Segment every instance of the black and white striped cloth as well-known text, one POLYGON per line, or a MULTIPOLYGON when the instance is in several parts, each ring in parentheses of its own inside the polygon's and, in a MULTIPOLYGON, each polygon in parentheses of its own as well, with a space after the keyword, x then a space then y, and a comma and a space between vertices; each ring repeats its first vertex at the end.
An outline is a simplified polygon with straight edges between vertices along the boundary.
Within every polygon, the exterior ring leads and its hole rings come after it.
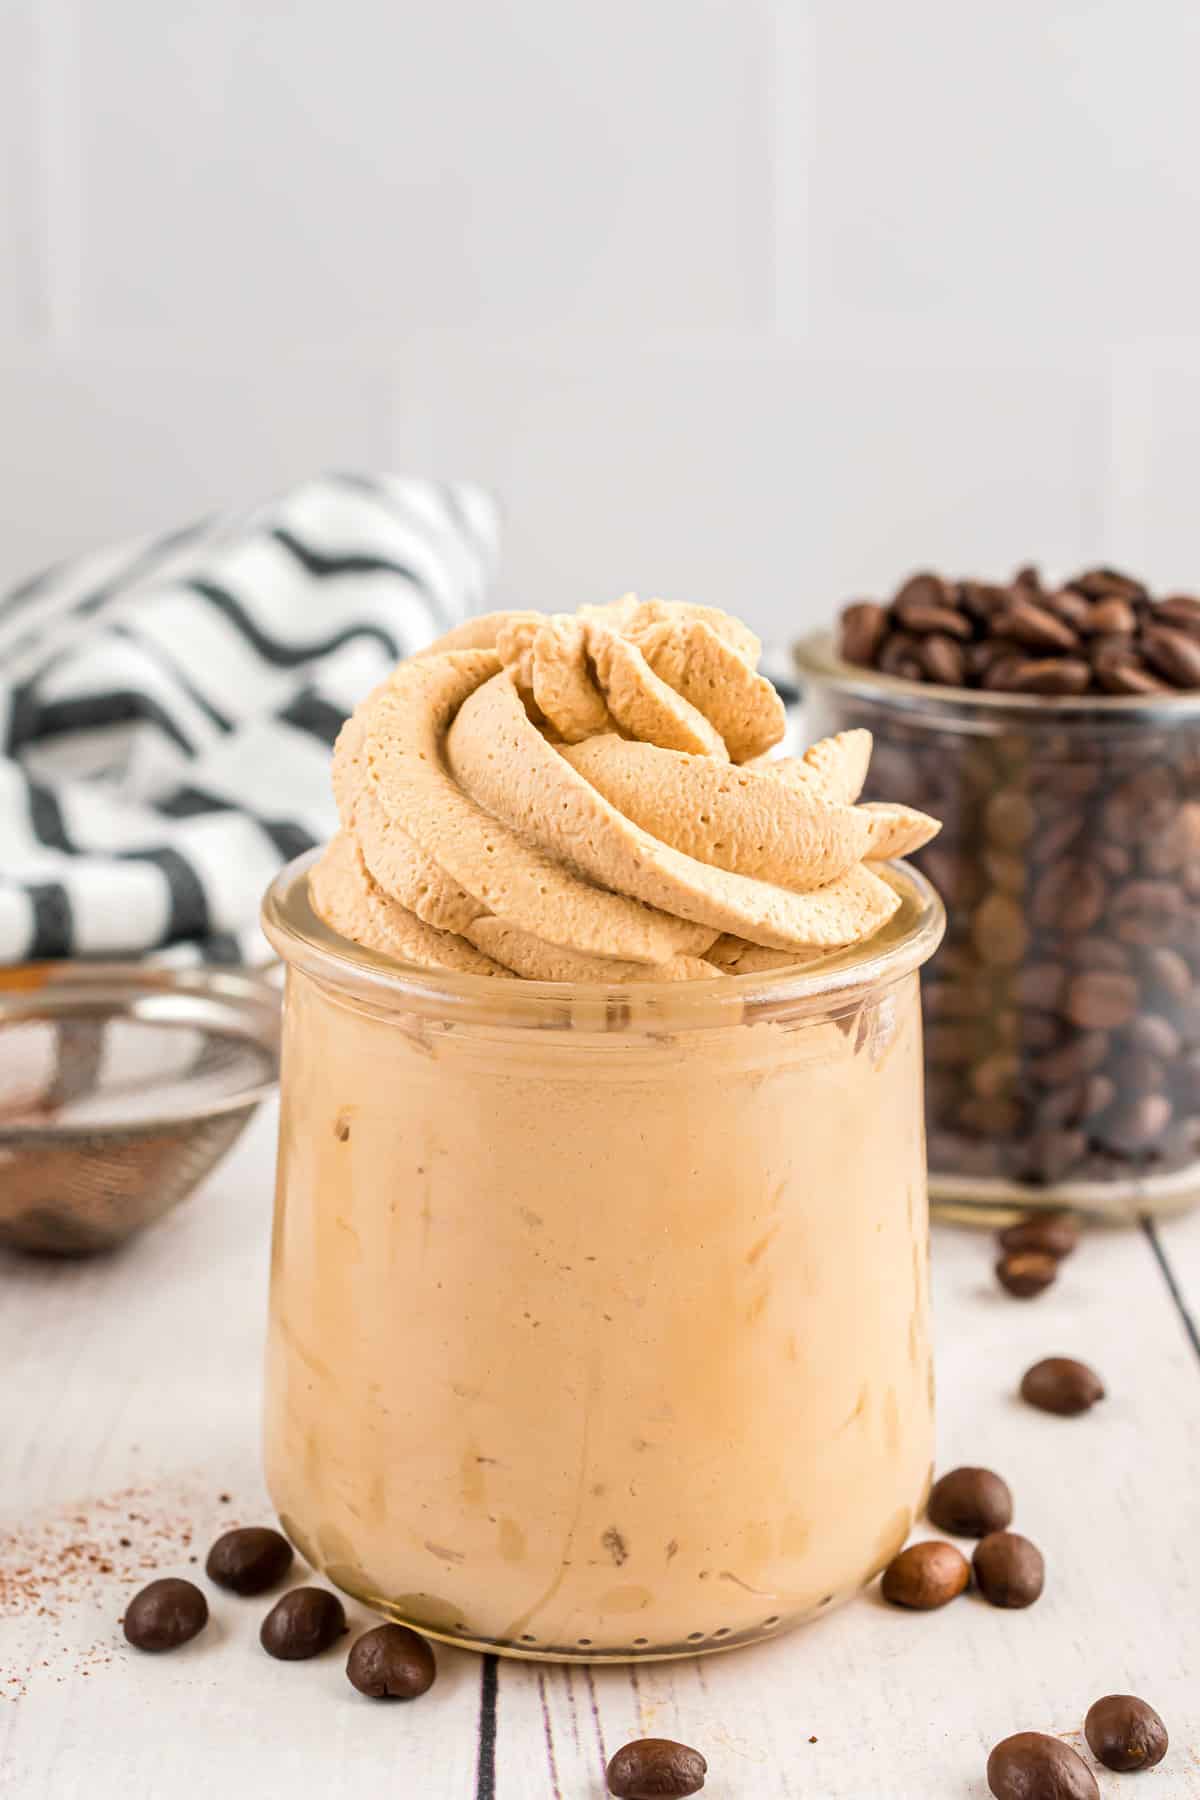
POLYGON ((54 568, 0 598, 0 963, 76 955, 125 957, 172 947, 172 959, 255 960, 257 911, 263 890, 280 864, 328 836, 336 825, 329 784, 329 750, 344 715, 399 660, 482 606, 494 566, 499 522, 492 498, 476 487, 346 474, 319 478, 256 510, 112 549, 54 568))

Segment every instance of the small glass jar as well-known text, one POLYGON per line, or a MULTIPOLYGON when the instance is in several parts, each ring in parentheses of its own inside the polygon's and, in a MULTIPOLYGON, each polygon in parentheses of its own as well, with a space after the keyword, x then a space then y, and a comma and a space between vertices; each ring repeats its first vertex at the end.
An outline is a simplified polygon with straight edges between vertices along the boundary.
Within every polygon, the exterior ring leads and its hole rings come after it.
POLYGON ((950 920, 945 941, 923 986, 931 1195, 940 1209, 1001 1218, 1006 1208, 1065 1204, 1119 1220, 1180 1209, 1200 1198, 1200 695, 1141 698, 1052 698, 933 688, 843 663, 822 633, 796 647, 810 736, 865 726, 876 740, 866 796, 914 803, 943 820, 943 832, 916 859, 943 895, 950 920))
POLYGON ((578 987, 424 972, 389 962, 331 933, 309 908, 306 857, 280 874, 265 901, 264 929, 288 965, 266 1401, 268 1485, 285 1530, 317 1570, 374 1609, 446 1641, 528 1657, 585 1661, 683 1656, 760 1640, 834 1606, 880 1570, 901 1546, 927 1492, 933 1447, 918 974, 945 922, 936 894, 903 865, 891 871, 904 905, 884 933, 814 970, 619 988, 578 987))

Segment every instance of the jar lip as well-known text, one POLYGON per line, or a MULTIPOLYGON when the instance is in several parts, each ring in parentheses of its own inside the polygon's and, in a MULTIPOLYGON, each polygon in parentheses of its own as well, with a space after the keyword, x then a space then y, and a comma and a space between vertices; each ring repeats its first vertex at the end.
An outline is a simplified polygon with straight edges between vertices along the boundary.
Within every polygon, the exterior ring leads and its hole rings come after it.
POLYGON ((633 1000, 642 1025, 655 1012, 669 1013, 673 1028, 686 1028, 691 1010, 697 1024, 712 1025, 726 1015, 740 1019, 764 1009, 786 1012, 820 1010, 896 980, 920 967, 934 953, 945 931, 945 910, 933 885, 908 862, 880 864, 879 871, 901 895, 903 903, 892 921, 867 941, 797 968, 718 977, 714 980, 601 984, 511 980, 408 965, 361 946, 333 930, 314 912, 308 897, 308 874, 322 852, 320 846, 294 859, 277 873, 264 896, 261 921, 266 936, 285 963, 336 987, 349 987, 382 1003, 416 1005, 442 1014, 535 1025, 561 1015, 563 1004, 600 1003, 618 1009, 633 1000))
POLYGON ((959 725, 960 730, 985 734, 1015 723, 1028 728, 1034 721, 1055 728, 1084 723, 1092 728, 1129 729, 1148 724, 1175 725, 1200 718, 1200 690, 1147 697, 1108 695, 1053 696, 1003 693, 922 683, 844 661, 835 651, 832 631, 823 629, 800 638, 792 647, 792 660, 801 678, 857 699, 882 702, 916 722, 959 725))

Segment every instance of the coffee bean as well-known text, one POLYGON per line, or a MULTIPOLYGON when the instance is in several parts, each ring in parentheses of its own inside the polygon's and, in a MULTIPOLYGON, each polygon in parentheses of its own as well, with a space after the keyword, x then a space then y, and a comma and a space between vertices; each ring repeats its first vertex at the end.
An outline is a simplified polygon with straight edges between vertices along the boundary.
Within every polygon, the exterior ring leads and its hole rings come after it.
POLYGON ((1062 930, 1074 935, 1086 933, 1098 922, 1104 910, 1107 894, 1106 884, 1101 873, 1093 864, 1079 860, 1065 859, 1050 865, 1040 877, 1034 890, 1031 911, 1033 922, 1044 930, 1062 930))
POLYGON ((1018 1057, 1010 1052, 999 1051, 975 1065, 970 1076, 970 1087, 979 1098, 987 1100, 999 1098, 1010 1093, 1016 1082, 1020 1066, 1018 1057))
POLYGON ((991 842, 1003 849, 1014 850, 1021 848, 1032 834, 1036 823, 1036 812, 1031 799, 1023 794, 1003 791, 994 795, 984 809, 984 829, 991 842))
POLYGON ((959 585, 958 596, 960 606, 978 621, 985 623, 996 613, 1008 607, 1009 591, 1001 586, 973 581, 964 581, 959 585))
POLYGON ((993 1606, 1015 1609, 1028 1607, 1041 1596, 1044 1586, 1045 1565, 1041 1552, 1025 1537, 1009 1531, 998 1531, 986 1535, 977 1546, 972 1561, 976 1584, 986 1600, 993 1606))
POLYGON ((1034 1060, 1030 1065, 1033 1076, 1045 1085, 1055 1087, 1074 1081, 1100 1068, 1108 1054, 1108 1038, 1103 1032, 1078 1032, 1065 1045, 1034 1060))
POLYGON ((1021 967, 1014 979, 1016 996, 1022 1005, 1045 1011, 1056 1011, 1064 990, 1066 981, 1066 972, 1058 963, 1030 962, 1021 967))
POLYGON ((1092 628, 1091 621, 1094 608, 1085 598, 1069 588, 1065 588, 1045 596, 1042 603, 1049 612, 1062 619, 1080 635, 1084 635, 1092 628))
POLYGON ((1182 926, 1184 902, 1177 888, 1162 880, 1135 880, 1124 884, 1115 895, 1112 908, 1117 935, 1123 942, 1151 947, 1160 945, 1178 937, 1182 926))
POLYGON ((225 1532, 212 1546, 206 1562, 206 1573, 217 1585, 244 1596, 255 1595, 265 1591, 283 1578, 293 1561, 293 1548, 280 1533, 270 1528, 248 1527, 225 1532))
POLYGON ((1174 629, 1200 634, 1200 600, 1190 596, 1170 596, 1158 603, 1154 610, 1153 617, 1164 621, 1174 629))
POLYGON ((911 1545, 896 1556, 884 1571, 881 1587, 883 1598, 892 1605, 915 1610, 933 1610, 943 1606, 963 1592, 969 1583, 970 1569, 965 1557, 951 1544, 936 1540, 928 1540, 911 1545))
POLYGON ((1129 1025, 1128 1040, 1139 1050, 1169 1062, 1180 1054, 1182 1044, 1179 1033, 1169 1020, 1159 1014, 1143 1013, 1129 1025))
POLYGON ((1111 939, 1096 935, 1087 935, 1076 940, 1070 948, 1071 960, 1075 967, 1124 973, 1130 968, 1131 952, 1111 939))
POLYGON ((281 1660, 305 1660, 322 1652, 348 1630, 342 1603, 333 1593, 313 1587, 297 1587, 283 1595, 265 1617, 260 1632, 260 1642, 269 1655, 281 1660))
POLYGON ((1060 1260, 1071 1254, 1078 1245, 1081 1229, 1077 1216, 1064 1208, 1048 1211, 1031 1213, 999 1233, 999 1243, 1004 1250, 1011 1252, 1035 1251, 1052 1256, 1060 1260))
POLYGON ((695 1749, 667 1739, 647 1738, 628 1743, 617 1751, 608 1764, 606 1774, 609 1792, 619 1800, 680 1800, 702 1790, 707 1770, 707 1760, 695 1749))
POLYGON ((1090 610, 1090 615, 1082 629, 1092 635, 1109 634, 1120 636, 1132 635, 1136 627, 1136 616, 1132 608, 1126 600, 1115 597, 1097 602, 1090 610))
POLYGON ((1090 1770, 1078 1754, 1059 1739, 1035 1732, 1021 1732, 1007 1738, 993 1748, 987 1762, 987 1782, 994 1800, 1100 1800, 1097 1784, 1090 1770))
POLYGON ((349 1653, 346 1668, 347 1677, 357 1690, 372 1699, 391 1698, 407 1700, 423 1695, 432 1686, 436 1676, 436 1665, 431 1647, 425 1639, 408 1627, 390 1623, 367 1630, 356 1640, 349 1653))
POLYGON ((1066 1178, 1087 1157, 1088 1141, 1084 1131, 1076 1129, 1054 1129, 1037 1133, 1028 1143, 1021 1172, 1026 1180, 1041 1185, 1054 1185, 1066 1178))
POLYGON ((1026 595, 1019 595, 1012 600, 1007 608, 991 620, 991 629, 996 635, 1009 638, 1026 647, 1051 651, 1071 651, 1078 648, 1080 640, 1077 632, 1053 611, 1039 605, 1026 595))
POLYGON ((982 961, 989 965, 1014 966, 1022 960, 1029 943, 1029 933, 1020 904, 1010 895, 993 893, 974 912, 971 928, 972 940, 982 961))
POLYGON ((1166 1095, 1150 1091, 1114 1109, 1105 1122, 1103 1140, 1106 1146, 1129 1152, 1138 1152, 1151 1146, 1168 1129, 1173 1113, 1172 1103, 1166 1095))
POLYGON ((207 1602, 201 1590, 189 1581, 177 1578, 162 1578, 152 1582, 138 1592, 127 1604, 123 1622, 124 1635, 131 1645, 144 1651, 159 1652, 175 1649, 193 1639, 205 1626, 209 1617, 207 1602))
POLYGON ((904 679, 920 681, 924 673, 918 653, 918 640, 911 634, 897 631, 888 637, 878 655, 876 665, 883 673, 904 679))
POLYGON ((1109 693, 1121 696, 1151 696, 1165 694, 1171 691, 1169 684, 1152 675, 1138 663, 1122 661, 1097 667, 1096 676, 1099 686, 1109 693))
POLYGON ((1096 1701, 1085 1716, 1084 1733, 1089 1746, 1099 1762, 1113 1771, 1126 1772, 1153 1767, 1164 1759, 1169 1742, 1167 1730, 1159 1714, 1143 1700, 1132 1695, 1113 1694, 1096 1701))
POLYGON ((926 1510, 930 1522, 938 1528, 957 1536, 982 1537, 992 1532, 1005 1529, 1011 1521, 1013 1509, 1011 1493, 1006 1483, 992 1471, 982 1468, 966 1466, 954 1469, 938 1479, 931 1489, 926 1510))
POLYGON ((1061 1042, 1062 1032, 1059 1021, 1051 1015, 1026 1010, 1018 1015, 1018 1040, 1025 1050, 1038 1053, 1054 1049, 1061 1042))
POLYGON ((1098 969, 1076 976, 1068 985, 1064 1005, 1066 1016, 1075 1024, 1085 1030, 1112 1028, 1126 1024, 1135 1014, 1138 1001, 1138 986, 1134 977, 1098 969))
POLYGON ((1123 1090, 1137 1096, 1163 1092, 1167 1085, 1166 1071, 1159 1060, 1143 1052, 1132 1051, 1122 1058, 1119 1071, 1123 1090))
POLYGON ((882 606, 869 602, 861 602, 844 607, 841 617, 840 653, 846 661, 859 665, 872 665, 888 631, 887 613, 882 606))
POLYGON ((1111 597, 1133 600, 1144 598, 1147 591, 1144 585, 1138 580, 1109 567, 1103 566, 1086 571, 1066 584, 1091 599, 1100 600, 1111 597))
POLYGON ((1011 686, 1015 691, 1057 697, 1075 696, 1086 692, 1091 683, 1091 672, 1087 663, 1077 659, 1056 658, 1023 662, 1011 675, 1011 686))
POLYGON ((1084 814, 1077 810, 1051 823, 1041 825, 1031 852, 1041 864, 1058 861, 1079 836, 1084 824, 1084 814))
POLYGON ((963 1101, 959 1114, 960 1120, 965 1129, 986 1136, 1007 1137, 1017 1130, 1021 1115, 1020 1103, 1009 1097, 1001 1096, 986 1099, 974 1096, 963 1101))
MULTIPOLYGON (((966 667, 962 645, 944 632, 931 632, 920 639, 917 655, 928 681, 954 688, 965 685, 966 667)), ((965 621, 961 621, 968 633, 969 629, 965 621)))
POLYGON ((1033 1365, 1022 1378, 1020 1393, 1026 1402, 1041 1410, 1063 1416, 1074 1416, 1087 1411, 1106 1395, 1103 1383, 1093 1370, 1081 1362, 1066 1357, 1051 1357, 1033 1365))
POLYGON ((1177 687, 1189 689, 1200 685, 1200 643, 1186 633, 1174 630, 1168 626, 1154 625, 1143 631, 1141 639, 1142 649, 1147 661, 1154 670, 1177 687))
POLYGON ((1055 1257, 1044 1252, 1029 1250, 1004 1254, 997 1262, 995 1272, 1000 1283, 1011 1295, 1022 1299, 1035 1297, 1046 1290, 1056 1280, 1058 1264, 1055 1257))

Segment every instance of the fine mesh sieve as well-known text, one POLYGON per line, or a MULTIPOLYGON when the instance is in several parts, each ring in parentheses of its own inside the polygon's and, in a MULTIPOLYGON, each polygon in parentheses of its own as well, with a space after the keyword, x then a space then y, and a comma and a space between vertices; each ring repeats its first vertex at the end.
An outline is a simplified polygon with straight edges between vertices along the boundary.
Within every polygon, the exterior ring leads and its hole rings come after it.
POLYGON ((278 1077, 279 993, 260 973, 215 969, 172 970, 129 964, 62 962, 0 970, 0 1245, 53 1254, 80 1254, 112 1247, 183 1199, 231 1145, 278 1077))

